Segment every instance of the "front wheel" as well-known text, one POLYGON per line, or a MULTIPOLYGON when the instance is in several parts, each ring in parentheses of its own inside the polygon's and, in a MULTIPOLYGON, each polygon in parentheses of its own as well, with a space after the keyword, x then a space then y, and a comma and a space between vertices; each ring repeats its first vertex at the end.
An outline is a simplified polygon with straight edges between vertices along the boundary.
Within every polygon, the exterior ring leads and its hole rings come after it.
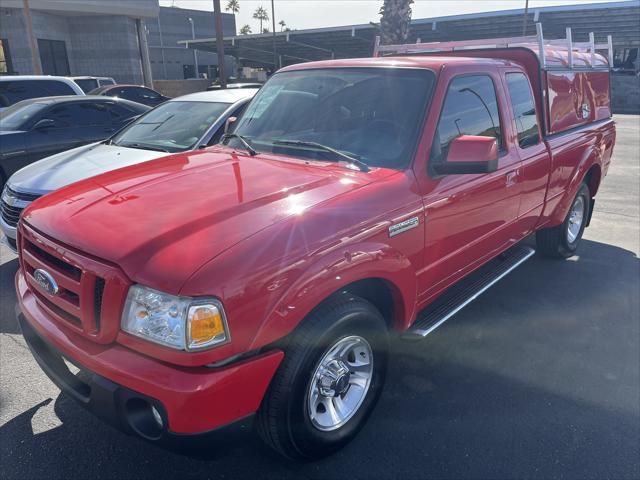
POLYGON ((590 214, 591 202, 591 198, 588 186, 583 183, 580 187, 574 199, 570 209, 563 223, 556 227, 539 230, 536 234, 536 243, 538 248, 544 256, 559 258, 568 258, 574 255, 583 234, 590 214))
POLYGON ((268 445, 283 456, 293 459, 316 459, 329 455, 342 447, 356 435, 373 409, 383 387, 387 363, 388 334, 386 325, 379 311, 364 299, 345 293, 312 312, 291 336, 285 349, 285 358, 274 378, 258 413, 257 424, 259 434, 268 445))

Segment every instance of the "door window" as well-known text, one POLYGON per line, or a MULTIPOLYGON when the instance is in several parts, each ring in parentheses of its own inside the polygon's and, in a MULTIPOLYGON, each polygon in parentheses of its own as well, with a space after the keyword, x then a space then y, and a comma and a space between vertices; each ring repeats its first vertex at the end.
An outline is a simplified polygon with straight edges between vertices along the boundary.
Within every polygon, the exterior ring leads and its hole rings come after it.
POLYGON ((525 148, 539 143, 539 133, 535 105, 529 82, 525 75, 521 73, 508 73, 506 77, 509 94, 515 118, 518 135, 518 141, 521 148, 525 148))
POLYGON ((461 135, 486 136, 496 138, 500 149, 502 143, 500 119, 495 89, 492 79, 487 75, 473 75, 454 78, 449 86, 435 134, 431 154, 431 160, 437 162, 445 161, 450 142, 461 135))
POLYGON ((134 116, 139 113, 133 111, 121 104, 109 103, 107 107, 113 123, 117 124, 121 123, 134 116))
POLYGON ((46 114, 46 118, 50 118, 56 121, 56 126, 101 126, 111 124, 110 117, 105 105, 91 102, 83 102, 75 104, 64 104, 55 106, 46 114))

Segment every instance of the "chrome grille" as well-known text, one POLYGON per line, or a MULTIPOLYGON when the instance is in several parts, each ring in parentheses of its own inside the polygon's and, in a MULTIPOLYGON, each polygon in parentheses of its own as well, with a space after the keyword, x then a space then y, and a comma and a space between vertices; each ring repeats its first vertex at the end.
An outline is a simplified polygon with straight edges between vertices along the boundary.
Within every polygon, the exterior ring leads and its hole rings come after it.
POLYGON ((20 215, 24 209, 34 200, 40 197, 40 195, 20 192, 12 189, 8 186, 5 186, 0 202, 0 215, 6 224, 12 227, 17 227, 20 215))
POLYGON ((26 222, 21 221, 18 227, 18 246, 22 271, 28 287, 40 308, 52 321, 63 324, 95 342, 105 344, 114 342, 119 331, 121 313, 130 283, 126 277, 116 266, 76 251, 56 241, 37 231, 26 222), (51 282, 45 281, 48 275, 56 287, 51 289, 51 282))

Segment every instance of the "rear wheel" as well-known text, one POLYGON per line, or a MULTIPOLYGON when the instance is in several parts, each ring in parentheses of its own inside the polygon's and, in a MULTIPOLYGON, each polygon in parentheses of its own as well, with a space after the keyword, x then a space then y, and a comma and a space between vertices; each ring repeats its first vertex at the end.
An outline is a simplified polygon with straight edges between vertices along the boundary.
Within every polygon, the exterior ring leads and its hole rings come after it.
POLYGON ((290 338, 285 349, 285 358, 274 378, 258 413, 257 425, 260 435, 268 445, 283 456, 294 459, 314 459, 326 456, 341 448, 356 435, 373 409, 382 389, 386 372, 388 335, 386 325, 379 311, 367 301, 349 294, 342 295, 320 307, 310 314, 290 338))
POLYGON ((587 185, 583 183, 580 187, 575 197, 567 215, 563 223, 556 227, 539 230, 536 234, 536 241, 538 250, 546 256, 558 258, 567 258, 574 255, 585 229, 587 221, 589 217, 591 205, 591 196, 587 185))

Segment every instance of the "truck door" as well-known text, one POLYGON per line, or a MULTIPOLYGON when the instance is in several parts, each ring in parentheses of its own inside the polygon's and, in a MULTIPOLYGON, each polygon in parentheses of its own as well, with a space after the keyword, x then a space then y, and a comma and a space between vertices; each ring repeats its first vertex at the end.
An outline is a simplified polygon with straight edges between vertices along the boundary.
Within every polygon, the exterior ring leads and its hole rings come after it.
POLYGON ((530 83, 527 77, 524 73, 516 71, 507 71, 504 78, 510 105, 512 111, 513 129, 517 134, 517 141, 515 147, 521 161, 521 171, 520 178, 522 191, 520 199, 519 218, 518 222, 523 232, 529 232, 534 228, 543 210, 551 164, 551 158, 547 146, 542 140, 539 117, 536 111, 535 103, 530 83))
MULTIPOLYGON (((467 73, 441 78, 435 99, 444 97, 437 122, 433 124, 434 132, 426 170, 420 174, 427 177, 425 182, 420 182, 425 210, 425 241, 424 268, 419 276, 421 300, 427 300, 434 294, 480 264, 497 250, 514 241, 519 207, 520 184, 518 178, 520 161, 511 144, 511 130, 504 104, 498 101, 504 92, 499 72, 486 70, 481 73, 467 73), (453 174, 437 176, 430 169, 431 162, 445 162, 449 142, 462 135, 487 136, 496 138, 500 150, 497 171, 484 174, 453 174)), ((432 108, 439 108, 437 100, 432 108)))

